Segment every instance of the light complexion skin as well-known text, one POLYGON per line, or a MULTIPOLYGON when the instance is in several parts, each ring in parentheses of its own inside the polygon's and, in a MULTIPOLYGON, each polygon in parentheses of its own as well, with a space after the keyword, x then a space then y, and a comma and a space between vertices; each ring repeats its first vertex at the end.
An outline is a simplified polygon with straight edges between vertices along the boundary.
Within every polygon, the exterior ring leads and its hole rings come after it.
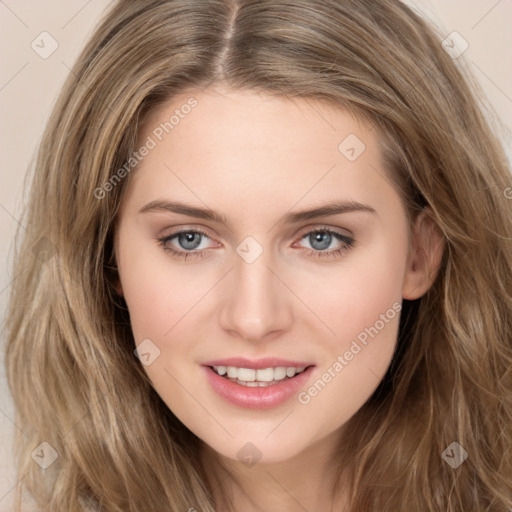
POLYGON ((277 98, 252 91, 236 91, 219 87, 179 95, 147 117, 139 133, 141 143, 193 95, 198 105, 158 142, 130 177, 119 213, 116 234, 116 251, 120 277, 119 290, 128 305, 136 346, 148 338, 161 353, 146 369, 156 391, 179 419, 205 443, 205 460, 222 460, 237 476, 240 485, 229 484, 237 510, 280 510, 285 511, 331 509, 329 494, 334 475, 331 458, 346 423, 374 392, 391 362, 397 339, 399 315, 394 316, 307 405, 299 402, 297 393, 284 402, 267 409, 242 408, 216 394, 205 374, 204 362, 231 357, 258 359, 271 356, 314 365, 301 391, 306 391, 350 348, 353 341, 403 299, 417 299, 431 286, 442 254, 442 241, 424 212, 410 229, 405 209, 384 168, 375 131, 345 111, 319 101, 277 98), (171 202, 216 212, 218 220, 170 210, 171 202), (366 147, 355 159, 338 147, 350 135, 355 135, 366 147), (343 206, 335 213, 289 219, 289 215, 336 204, 343 206), (236 251, 249 235, 257 243, 245 248, 262 253, 250 263, 236 251), (246 465, 238 454, 243 447, 261 459, 254 465, 246 465))

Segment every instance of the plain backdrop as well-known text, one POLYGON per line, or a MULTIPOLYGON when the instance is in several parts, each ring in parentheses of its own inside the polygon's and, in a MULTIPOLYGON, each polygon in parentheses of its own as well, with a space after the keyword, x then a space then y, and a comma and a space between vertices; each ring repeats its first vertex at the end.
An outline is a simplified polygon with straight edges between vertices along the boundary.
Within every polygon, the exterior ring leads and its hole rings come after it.
MULTIPOLYGON (((5 378, 3 358, 5 308, 14 276, 9 272, 12 259, 12 241, 24 203, 23 188, 24 175, 33 157, 43 129, 57 95, 79 52, 104 12, 112 3, 105 0, 0 0, 0 40, 2 51, 0 71, 1 152, 0 191, 0 314, 2 328, 0 339, 2 351, 0 362, 0 512, 10 512, 14 488, 17 484, 12 455, 12 435, 16 428, 14 410, 5 378)), ((512 121, 512 71, 510 53, 512 34, 510 23, 512 16, 512 0, 410 0, 406 2, 438 26, 442 34, 447 36, 455 31, 467 42, 468 48, 457 60, 462 60, 477 79, 498 117, 490 118, 503 141, 510 161, 512 121)))

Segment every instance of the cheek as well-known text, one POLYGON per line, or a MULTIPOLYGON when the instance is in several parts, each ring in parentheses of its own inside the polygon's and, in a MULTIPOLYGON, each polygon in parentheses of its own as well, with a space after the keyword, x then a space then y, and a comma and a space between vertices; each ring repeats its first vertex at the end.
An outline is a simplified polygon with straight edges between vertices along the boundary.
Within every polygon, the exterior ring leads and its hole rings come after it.
POLYGON ((134 237, 130 237, 130 242, 123 244, 123 235, 121 231, 119 247, 119 271, 124 297, 130 313, 130 319, 136 345, 146 338, 157 340, 162 340, 171 332, 188 311, 204 294, 204 283, 197 274, 183 271, 183 267, 171 260, 169 255, 162 249, 155 250, 154 247, 148 247, 148 240, 138 240, 134 237))
POLYGON ((311 295, 312 303, 332 332, 319 340, 319 348, 326 354, 314 380, 297 398, 304 410, 316 417, 324 416, 326 429, 335 428, 349 420, 367 400, 385 375, 393 356, 397 340, 402 298, 401 293, 408 248, 405 226, 403 230, 372 244, 372 250, 361 251, 336 272, 322 280, 323 287, 313 287, 313 283, 309 282, 309 290, 317 290, 317 294, 311 295))
POLYGON ((301 285, 298 279, 296 289, 301 296, 307 298, 307 303, 329 329, 331 336, 324 336, 332 349, 341 350, 348 341, 354 339, 361 333, 372 326, 391 308, 390 316, 394 313, 393 305, 401 303, 404 274, 406 266, 408 245, 405 230, 398 230, 393 234, 374 239, 368 247, 360 247, 337 265, 332 266, 309 276, 301 285))
MULTIPOLYGON (((194 322, 195 304, 199 303, 207 291, 205 279, 197 273, 185 272, 179 264, 169 260, 170 256, 162 250, 160 255, 158 251, 140 250, 147 241, 124 246, 125 251, 120 251, 121 256, 119 266, 124 297, 130 313, 130 320, 135 345, 144 347, 144 354, 149 353, 148 359, 141 358, 146 373, 151 381, 154 388, 168 406, 186 425, 195 426, 193 419, 198 412, 190 413, 191 406, 188 395, 182 386, 193 387, 188 383, 190 368, 185 362, 189 364, 191 339, 200 339, 200 333, 194 334, 194 329, 200 330, 201 321, 194 322)), ((197 378, 201 375, 197 374, 193 378, 197 378)))

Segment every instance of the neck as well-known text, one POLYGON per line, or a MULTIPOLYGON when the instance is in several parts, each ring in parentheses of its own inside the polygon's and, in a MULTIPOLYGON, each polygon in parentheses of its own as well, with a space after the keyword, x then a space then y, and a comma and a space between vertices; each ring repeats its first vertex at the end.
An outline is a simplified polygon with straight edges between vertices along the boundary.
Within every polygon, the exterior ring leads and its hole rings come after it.
POLYGON ((341 461, 339 442, 340 433, 337 431, 289 459, 274 461, 269 457, 263 457, 261 462, 252 465, 220 455, 207 445, 202 446, 201 455, 204 468, 211 486, 217 510, 256 512, 265 512, 269 510, 279 510, 283 512, 295 512, 299 510, 323 510, 327 512, 348 512, 346 501, 346 490, 343 490, 344 472, 340 467, 341 461))

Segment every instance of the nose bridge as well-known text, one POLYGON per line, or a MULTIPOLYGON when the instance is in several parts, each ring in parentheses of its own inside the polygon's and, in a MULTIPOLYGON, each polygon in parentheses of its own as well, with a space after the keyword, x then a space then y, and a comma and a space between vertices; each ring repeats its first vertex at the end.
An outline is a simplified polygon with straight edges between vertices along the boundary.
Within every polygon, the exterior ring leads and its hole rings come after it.
POLYGON ((271 250, 263 251, 261 246, 257 247, 251 239, 246 243, 242 242, 237 249, 229 282, 226 287, 225 296, 220 314, 220 320, 223 328, 249 340, 258 340, 273 332, 286 330, 289 326, 292 317, 290 299, 271 270, 273 266, 273 259, 271 250))

